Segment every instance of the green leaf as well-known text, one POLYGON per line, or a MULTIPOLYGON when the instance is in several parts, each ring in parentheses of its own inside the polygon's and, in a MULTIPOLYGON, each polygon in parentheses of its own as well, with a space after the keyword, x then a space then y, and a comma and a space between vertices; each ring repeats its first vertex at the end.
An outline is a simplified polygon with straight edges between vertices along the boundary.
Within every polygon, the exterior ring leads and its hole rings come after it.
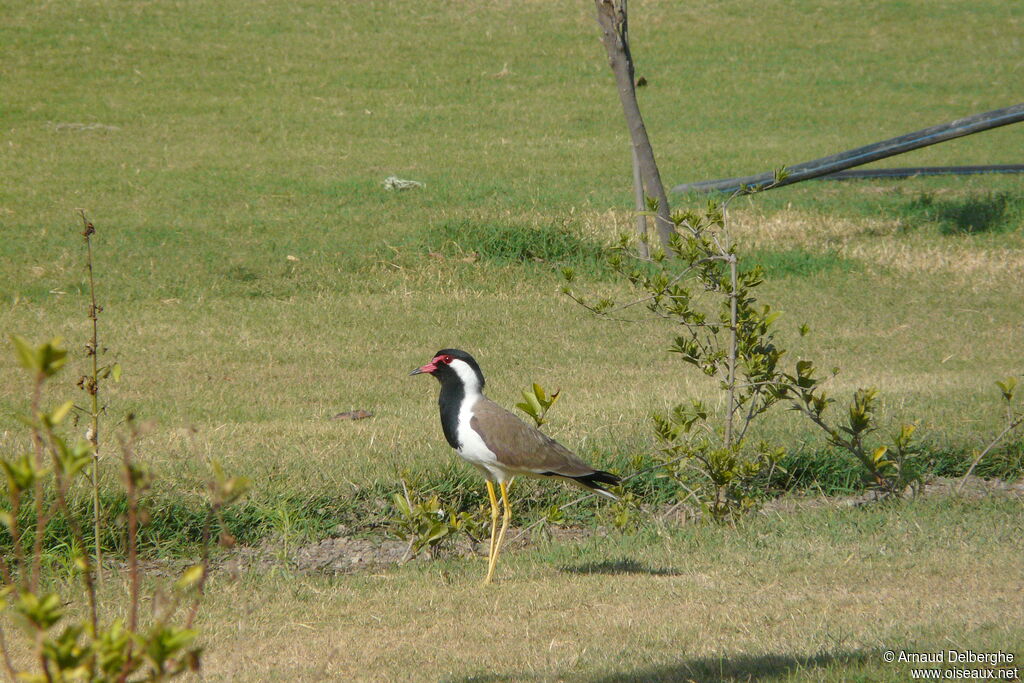
POLYGON ((56 460, 61 472, 71 479, 91 462, 93 452, 91 444, 82 440, 69 449, 64 440, 54 435, 53 441, 57 454, 56 460))
POLYGON ((548 523, 555 524, 562 524, 565 520, 565 514, 559 505, 553 505, 547 510, 545 519, 548 523))
POLYGON ((185 570, 175 583, 175 587, 181 590, 186 590, 191 588, 199 583, 205 574, 205 567, 201 564, 197 564, 192 566, 185 570))
POLYGON ((47 472, 46 470, 36 471, 32 455, 25 454, 14 461, 0 460, 0 465, 7 477, 10 494, 16 497, 21 492, 31 488, 37 477, 44 476, 47 472))
POLYGON ((536 395, 523 392, 523 394, 527 401, 531 406, 535 413, 535 414, 539 415, 542 411, 542 407, 540 401, 536 395))
POLYGON ((67 357, 67 353, 66 349, 62 348, 63 341, 61 337, 56 337, 51 340, 41 345, 36 351, 38 359, 38 369, 48 377, 53 375, 65 364, 67 357))
POLYGON ((395 493, 392 498, 393 503, 395 507, 404 517, 411 517, 411 510, 405 497, 401 494, 395 493))
POLYGON ((122 369, 119 363, 115 363, 112 367, 112 376, 115 382, 120 382, 121 377, 122 373, 122 369))
POLYGON ((547 409, 550 410, 559 399, 561 395, 560 388, 550 395, 547 405, 547 409))
POLYGON ((28 341, 18 335, 10 335, 10 338, 14 345, 21 365, 28 370, 39 371, 38 362, 35 351, 28 341))
POLYGON ((50 413, 49 418, 50 423, 54 425, 59 424, 68 414, 74 405, 74 401, 67 401, 59 406, 50 413))
POLYGON ((1008 402, 1012 400, 1014 395, 1014 391, 1018 380, 1014 377, 1010 377, 1004 381, 996 381, 995 383, 1001 390, 1003 398, 1008 402))
POLYGON ((164 670, 169 658, 192 642, 198 634, 197 630, 180 628, 165 625, 158 627, 150 633, 144 644, 147 657, 158 670, 164 670))
POLYGON ((15 606, 16 614, 34 629, 45 631, 57 623, 63 615, 61 600, 56 593, 48 593, 41 598, 28 591, 21 593, 15 606))
POLYGON ((532 417, 537 417, 531 413, 532 407, 528 403, 524 402, 518 402, 514 405, 525 413, 526 413, 532 417))
POLYGON ((100 632, 94 641, 94 647, 98 656, 100 669, 108 675, 108 680, 114 680, 116 676, 134 671, 142 664, 137 658, 130 662, 128 660, 128 649, 132 643, 131 637, 124 625, 123 620, 115 619, 107 629, 100 632))
POLYGON ((897 440, 900 446, 906 446, 910 441, 917 427, 915 424, 905 424, 901 426, 900 433, 897 440))
POLYGON ((46 639, 43 643, 42 648, 47 662, 63 674, 61 680, 85 679, 89 671, 87 658, 90 654, 90 646, 79 644, 78 640, 85 629, 84 624, 70 624, 63 631, 59 637, 46 639))

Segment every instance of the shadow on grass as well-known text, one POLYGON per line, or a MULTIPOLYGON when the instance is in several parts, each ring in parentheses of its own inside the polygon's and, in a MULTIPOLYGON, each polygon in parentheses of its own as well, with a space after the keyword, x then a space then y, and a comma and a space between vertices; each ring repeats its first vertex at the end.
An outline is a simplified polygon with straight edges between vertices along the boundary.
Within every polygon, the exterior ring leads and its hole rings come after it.
POLYGON ((615 560, 609 560, 572 566, 562 566, 559 570, 566 573, 581 574, 592 574, 615 575, 631 574, 657 576, 677 576, 681 573, 675 569, 660 567, 652 567, 632 559, 624 558, 615 560))
POLYGON ((877 657, 876 653, 861 652, 847 652, 823 653, 811 656, 801 656, 780 654, 742 655, 696 658, 658 667, 592 677, 587 680, 602 683, 623 683, 635 681, 754 681, 787 677, 793 674, 801 673, 813 675, 814 670, 837 665, 841 667, 860 663, 877 657))
POLYGON ((912 224, 921 221, 936 223, 943 234, 973 234, 989 232, 1000 232, 1013 229, 1019 225, 1024 206, 1024 199, 1005 192, 1001 192, 940 200, 929 193, 925 193, 912 200, 904 209, 905 220, 912 224))
MULTIPOLYGON (((662 666, 638 669, 626 672, 585 676, 568 675, 556 677, 558 680, 585 681, 596 683, 624 683, 658 681, 695 681, 700 683, 714 681, 756 681, 786 678, 794 674, 804 674, 813 679, 816 670, 834 666, 845 667, 879 659, 877 652, 847 651, 806 656, 775 654, 757 655, 742 655, 686 659, 662 666)), ((495 683, 507 681, 548 680, 546 676, 520 674, 479 674, 456 680, 462 683, 495 683)))

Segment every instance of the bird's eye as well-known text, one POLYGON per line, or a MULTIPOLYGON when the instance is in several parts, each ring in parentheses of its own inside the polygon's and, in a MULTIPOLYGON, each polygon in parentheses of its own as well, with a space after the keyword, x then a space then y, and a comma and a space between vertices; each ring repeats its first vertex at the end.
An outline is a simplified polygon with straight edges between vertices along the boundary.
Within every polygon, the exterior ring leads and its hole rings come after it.
POLYGON ((450 364, 452 362, 453 358, 449 355, 444 355, 441 359, 442 362, 446 364, 450 364))

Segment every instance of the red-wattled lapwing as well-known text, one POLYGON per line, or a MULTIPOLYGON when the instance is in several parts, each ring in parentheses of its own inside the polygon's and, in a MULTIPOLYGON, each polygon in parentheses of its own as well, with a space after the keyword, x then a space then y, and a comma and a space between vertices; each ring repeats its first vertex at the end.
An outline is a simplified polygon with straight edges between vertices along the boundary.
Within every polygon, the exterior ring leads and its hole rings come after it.
POLYGON ((483 395, 485 380, 479 365, 471 355, 458 349, 444 349, 437 352, 429 363, 413 371, 412 375, 424 373, 433 375, 440 383, 439 405, 442 428, 447 441, 460 457, 480 470, 485 478, 491 505, 492 523, 488 570, 485 583, 491 582, 502 542, 511 518, 507 492, 507 483, 516 475, 561 478, 613 500, 617 497, 603 488, 602 484, 616 486, 621 482, 616 475, 592 468, 559 443, 523 421, 483 395), (499 510, 494 485, 499 484, 504 512, 501 528, 497 533, 499 510))

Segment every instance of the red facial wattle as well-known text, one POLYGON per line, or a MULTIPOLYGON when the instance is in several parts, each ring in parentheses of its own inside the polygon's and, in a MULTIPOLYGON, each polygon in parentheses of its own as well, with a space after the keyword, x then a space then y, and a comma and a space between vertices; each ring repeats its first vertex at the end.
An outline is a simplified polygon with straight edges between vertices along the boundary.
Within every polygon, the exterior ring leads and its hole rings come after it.
POLYGON ((432 374, 437 370, 439 366, 450 364, 453 360, 452 356, 446 354, 434 357, 431 362, 418 368, 411 373, 411 375, 422 374, 432 374))

